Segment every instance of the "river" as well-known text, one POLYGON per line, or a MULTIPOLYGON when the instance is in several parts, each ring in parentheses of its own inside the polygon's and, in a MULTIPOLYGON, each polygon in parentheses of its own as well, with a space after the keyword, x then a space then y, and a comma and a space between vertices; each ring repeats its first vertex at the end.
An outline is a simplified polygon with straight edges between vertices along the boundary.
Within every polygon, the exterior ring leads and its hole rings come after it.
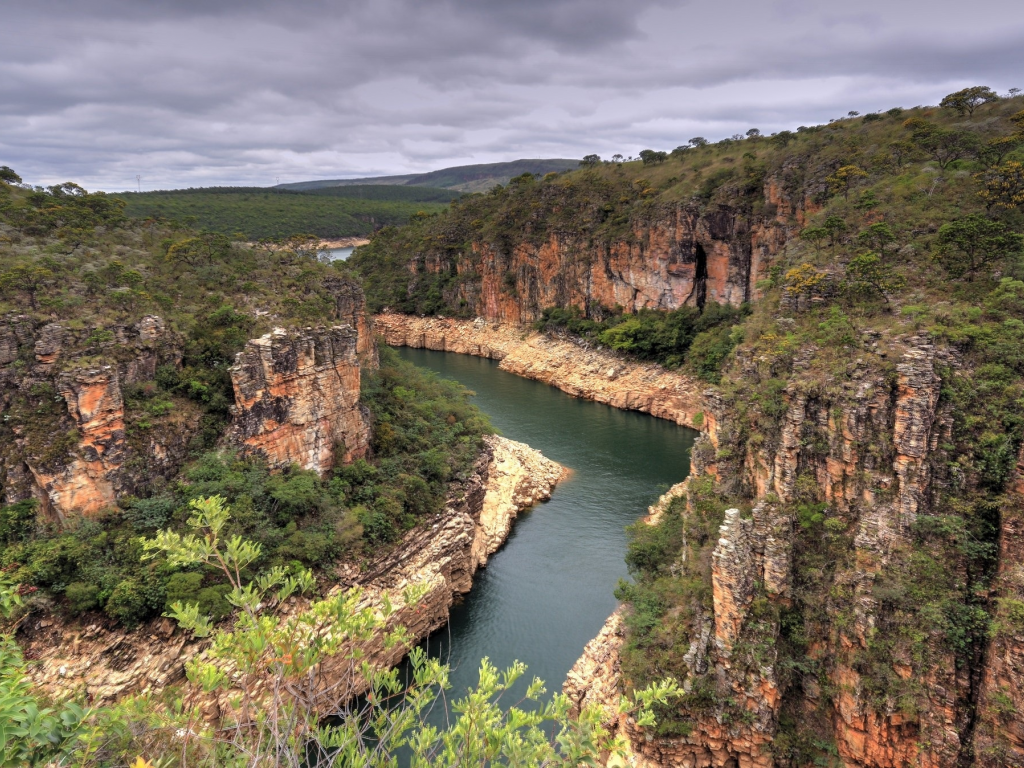
POLYGON ((625 574, 626 526, 637 520, 665 490, 688 475, 690 449, 698 432, 651 416, 573 398, 555 388, 499 370, 497 361, 465 355, 400 347, 400 357, 460 383, 477 394, 472 399, 505 437, 526 443, 574 471, 571 477, 559 484, 550 500, 519 516, 506 543, 476 575, 471 593, 453 609, 449 626, 429 640, 430 651, 447 659, 452 667, 450 695, 457 697, 476 684, 479 661, 486 656, 501 669, 518 659, 529 666, 529 675, 544 678, 549 692, 558 692, 569 670, 615 608, 614 587, 625 574))

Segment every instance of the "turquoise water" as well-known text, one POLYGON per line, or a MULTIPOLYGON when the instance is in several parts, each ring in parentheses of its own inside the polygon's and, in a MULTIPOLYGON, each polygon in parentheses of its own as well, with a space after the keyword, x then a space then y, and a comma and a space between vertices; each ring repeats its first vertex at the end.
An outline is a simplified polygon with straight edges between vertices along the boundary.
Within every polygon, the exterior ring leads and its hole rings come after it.
POLYGON ((550 500, 519 516, 506 545, 491 557, 487 566, 476 574, 471 592, 454 608, 449 626, 439 631, 428 644, 431 652, 445 657, 452 667, 452 696, 458 697, 477 681, 478 662, 486 656, 501 669, 518 659, 529 665, 529 675, 544 678, 549 692, 559 691, 568 671, 617 605, 613 592, 619 578, 625 576, 626 526, 635 521, 670 486, 687 477, 690 451, 696 432, 664 420, 573 398, 555 388, 501 371, 496 362, 466 355, 401 348, 400 357, 462 384, 476 393, 473 399, 504 436, 527 443, 572 470, 573 475, 558 486, 550 500))

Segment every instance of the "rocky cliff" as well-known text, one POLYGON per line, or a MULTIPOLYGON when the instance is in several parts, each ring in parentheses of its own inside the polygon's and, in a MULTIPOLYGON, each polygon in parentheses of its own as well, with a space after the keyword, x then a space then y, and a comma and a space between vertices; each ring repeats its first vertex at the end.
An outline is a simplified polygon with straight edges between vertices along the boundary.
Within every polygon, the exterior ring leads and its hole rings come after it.
POLYGON ((280 328, 258 339, 249 341, 230 371, 235 397, 232 424, 227 440, 264 457, 271 468, 282 468, 292 464, 323 473, 339 462, 348 462, 365 454, 369 438, 368 414, 359 405, 360 388, 359 335, 351 325, 289 332, 280 328))
MULTIPOLYGON (((695 616, 686 639, 687 691, 705 681, 717 691, 717 705, 683 712, 690 724, 688 736, 653 738, 629 720, 609 710, 609 722, 629 739, 634 753, 629 764, 639 766, 794 766, 784 753, 796 717, 805 719, 844 767, 1021 765, 1017 692, 1021 678, 1019 541, 1020 480, 1003 507, 995 628, 990 641, 980 637, 970 645, 952 646, 940 617, 922 617, 902 592, 917 589, 923 601, 961 590, 971 564, 922 534, 917 519, 938 520, 951 485, 964 480, 951 475, 946 453, 953 421, 939 390, 961 363, 956 355, 915 336, 885 340, 891 367, 858 366, 843 387, 830 389, 792 380, 784 395, 785 409, 776 424, 761 424, 765 437, 750 440, 734 409, 714 392, 705 397, 719 429, 702 437, 693 453, 694 476, 711 475, 735 498, 754 499, 749 512, 727 509, 710 560, 711 613, 695 616), (923 576, 929 566, 948 570, 944 576, 923 576), (794 655, 793 623, 799 627, 799 649, 794 655), (921 578, 935 579, 927 589, 912 584, 921 578), (825 502, 815 507, 806 501, 817 493, 825 502)), ((564 688, 577 701, 611 704, 623 690, 620 653, 625 640, 622 616, 616 613, 582 656, 564 688)))
MULTIPOLYGON (((351 564, 339 564, 336 589, 360 586, 367 605, 380 605, 385 595, 399 606, 404 588, 414 583, 428 588, 421 604, 400 609, 392 617, 390 626, 404 625, 414 638, 423 638, 446 623, 453 600, 470 589, 474 573, 503 543, 518 512, 548 498, 565 470, 526 445, 496 436, 489 436, 472 477, 453 489, 444 512, 408 533, 398 545, 361 569, 351 564)), ((175 628, 171 621, 163 618, 135 631, 109 630, 99 626, 65 623, 53 616, 30 615, 22 622, 18 636, 30 665, 33 682, 52 694, 83 693, 97 701, 118 699, 133 692, 160 689, 183 679, 185 662, 202 652, 207 644, 175 628)), ((402 654, 375 641, 363 649, 370 659, 383 664, 395 664, 402 654)), ((346 674, 347 670, 324 668, 325 686, 346 674)), ((284 607, 285 614, 298 611, 306 604, 299 599, 284 607)), ((338 691, 339 698, 352 691, 338 691)))
MULTIPOLYGON (((39 326, 26 317, 10 317, 0 328, 0 403, 4 416, 0 428, 0 490, 4 504, 35 497, 45 517, 58 522, 76 515, 93 515, 113 507, 120 496, 150 491, 175 477, 190 454, 190 441, 201 429, 202 409, 197 403, 183 396, 166 395, 166 407, 156 411, 127 402, 126 391, 151 386, 159 366, 179 367, 186 340, 166 328, 162 318, 150 315, 133 327, 115 327, 113 331, 73 330, 54 323, 39 326)), ((359 405, 361 363, 375 365, 374 343, 348 325, 292 331, 279 330, 248 343, 230 372, 237 402, 226 443, 262 453, 275 468, 293 463, 322 472, 336 461, 348 461, 365 453, 368 436, 367 420, 359 405)), ((367 319, 357 322, 369 334, 367 319)))
POLYGON ((91 515, 112 506, 119 495, 133 493, 139 486, 173 478, 187 455, 189 439, 199 427, 200 409, 181 397, 172 412, 155 419, 146 419, 125 406, 124 389, 154 379, 158 366, 179 364, 183 339, 167 329, 161 317, 147 316, 134 326, 119 326, 103 331, 74 329, 58 323, 40 324, 25 316, 8 316, 0 325, 0 406, 4 415, 0 430, 0 489, 5 504, 36 497, 42 513, 54 521, 76 514, 91 515))

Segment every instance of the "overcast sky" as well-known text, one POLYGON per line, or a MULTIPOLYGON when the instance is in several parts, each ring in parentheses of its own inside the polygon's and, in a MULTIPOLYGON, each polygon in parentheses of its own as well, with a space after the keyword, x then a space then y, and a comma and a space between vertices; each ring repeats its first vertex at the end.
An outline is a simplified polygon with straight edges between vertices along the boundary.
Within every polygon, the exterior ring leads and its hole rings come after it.
POLYGON ((143 189, 232 184, 271 185, 277 182, 425 171, 452 165, 533 157, 580 157, 586 153, 634 155, 642 148, 670 149, 699 134, 712 140, 758 126, 764 133, 897 106, 937 103, 946 92, 981 83, 1001 91, 1024 86, 1024 11, 1019 0, 785 0, 361 0, 0 0, 0 165, 11 165, 31 184, 77 181, 90 189, 133 189, 140 174, 143 189))

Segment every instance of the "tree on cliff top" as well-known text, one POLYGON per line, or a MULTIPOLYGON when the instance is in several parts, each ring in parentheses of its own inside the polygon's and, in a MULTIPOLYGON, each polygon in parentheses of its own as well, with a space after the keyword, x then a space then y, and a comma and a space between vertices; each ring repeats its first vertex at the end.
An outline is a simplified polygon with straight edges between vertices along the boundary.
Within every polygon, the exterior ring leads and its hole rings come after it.
POLYGON ((983 86, 973 86, 950 94, 944 97, 940 103, 940 107, 954 109, 961 117, 965 115, 972 117, 975 110, 981 105, 998 101, 999 97, 991 88, 983 86))

